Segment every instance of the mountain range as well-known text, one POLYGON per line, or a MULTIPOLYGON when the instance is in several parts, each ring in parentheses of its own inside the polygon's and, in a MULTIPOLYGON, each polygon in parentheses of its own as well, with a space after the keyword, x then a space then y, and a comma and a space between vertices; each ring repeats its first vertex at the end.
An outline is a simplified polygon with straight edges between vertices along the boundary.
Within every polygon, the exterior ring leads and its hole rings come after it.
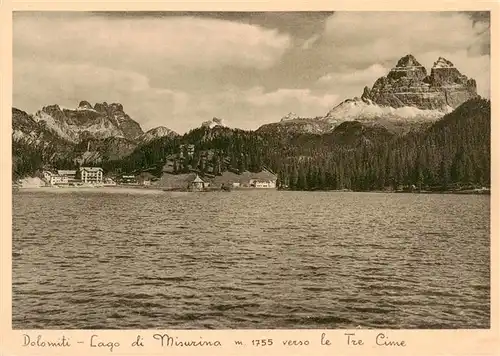
MULTIPOLYGON (((216 118, 203 122, 199 128, 182 136, 163 126, 144 132, 139 124, 128 115, 120 103, 96 103, 93 107, 88 101, 81 101, 76 108, 70 109, 55 105, 46 106, 31 115, 14 107, 12 113, 13 162, 15 167, 25 167, 17 170, 17 175, 28 174, 46 164, 65 166, 88 164, 109 164, 110 169, 119 168, 120 164, 127 170, 140 170, 159 163, 164 163, 165 155, 171 154, 181 142, 202 146, 223 136, 227 142, 243 139, 253 142, 253 146, 237 149, 239 155, 246 155, 245 150, 258 151, 254 146, 265 141, 267 146, 282 150, 287 157, 301 156, 316 150, 312 145, 346 145, 354 149, 368 145, 378 145, 415 132, 423 132, 464 104, 478 99, 475 79, 465 77, 448 59, 439 57, 429 72, 410 54, 401 58, 387 75, 376 80, 371 87, 365 87, 361 96, 345 100, 320 117, 306 118, 290 113, 277 122, 263 125, 254 131, 235 130, 226 126, 223 120, 216 118), (291 145, 292 149, 286 149, 285 145, 291 145)), ((257 169, 260 157, 254 157, 245 162, 226 151, 221 157, 214 154, 216 147, 200 152, 202 158, 193 167, 213 165, 221 166, 221 162, 232 161, 232 170, 237 166, 257 169), (213 161, 202 163, 208 156, 213 161)), ((277 169, 279 162, 265 162, 277 169)))
POLYGON ((162 137, 174 137, 179 135, 175 132, 162 126, 144 132, 139 124, 124 112, 123 106, 118 103, 96 103, 93 107, 88 101, 81 101, 75 109, 63 108, 58 105, 46 106, 31 115, 16 108, 12 108, 12 130, 13 148, 28 147, 46 152, 52 152, 53 158, 66 158, 71 157, 82 164, 86 162, 99 162, 103 159, 115 159, 123 157, 131 153, 137 146, 162 137))
POLYGON ((467 78, 454 67, 453 63, 442 57, 438 58, 428 75, 426 68, 419 63, 413 55, 409 54, 401 58, 387 75, 376 80, 371 89, 366 85, 361 96, 345 100, 333 108, 322 117, 310 118, 301 118, 292 112, 282 118, 280 122, 264 125, 261 129, 274 129, 299 132, 324 133, 330 131, 344 121, 358 121, 370 125, 381 125, 388 128, 406 126, 407 128, 415 124, 432 122, 440 118, 468 100, 477 97, 477 89, 475 80, 467 78))
POLYGON ((88 101, 81 101, 77 108, 73 109, 63 108, 58 105, 45 106, 32 115, 26 114, 15 108, 13 110, 13 135, 16 140, 22 139, 27 136, 32 137, 38 131, 48 131, 62 139, 70 142, 77 143, 87 139, 105 139, 111 137, 119 138, 138 143, 145 142, 159 137, 177 135, 175 132, 165 127, 158 127, 144 132, 138 123, 125 113, 121 104, 117 103, 96 103, 94 107, 88 101), (23 123, 29 122, 28 126, 19 126, 15 121, 19 119, 23 123))

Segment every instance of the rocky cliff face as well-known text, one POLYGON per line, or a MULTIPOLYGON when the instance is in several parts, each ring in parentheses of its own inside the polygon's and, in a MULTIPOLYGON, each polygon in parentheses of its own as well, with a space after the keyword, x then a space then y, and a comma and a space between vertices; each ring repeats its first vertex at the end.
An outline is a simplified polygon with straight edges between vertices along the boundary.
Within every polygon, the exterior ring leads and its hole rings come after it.
POLYGON ((429 75, 424 67, 410 54, 400 59, 392 70, 384 77, 379 78, 374 84, 372 88, 365 87, 361 98, 370 100, 379 105, 397 108, 408 106, 424 110, 437 110, 446 111, 450 108, 454 109, 464 102, 478 96, 475 79, 470 79, 460 73, 451 62, 441 57, 435 62, 429 75))
POLYGON ((17 142, 27 144, 33 147, 39 147, 43 148, 55 143, 70 144, 70 143, 53 132, 46 126, 44 122, 40 123, 36 122, 32 117, 25 112, 15 108, 12 108, 12 139, 15 144, 17 142))
POLYGON ((130 118, 130 116, 125 113, 121 104, 117 103, 113 103, 109 105, 105 102, 102 104, 96 104, 95 110, 101 113, 106 115, 123 133, 124 138, 133 140, 143 134, 143 131, 138 123, 130 118))
POLYGON ((47 129, 67 140, 74 142, 78 142, 85 139, 101 139, 109 137, 122 137, 130 140, 134 140, 144 133, 139 124, 133 120, 124 112, 121 104, 115 103, 109 105, 106 103, 97 103, 94 108, 86 101, 82 101, 76 109, 70 109, 62 108, 58 105, 47 106, 36 112, 32 117, 35 122, 45 125, 47 129))
POLYGON ((47 128, 44 123, 40 124, 35 121, 30 115, 23 111, 13 108, 12 111, 12 168, 13 176, 20 177, 24 177, 28 172, 32 172, 34 167, 38 166, 42 161, 59 161, 71 158, 73 143, 62 138, 47 128))
POLYGON ((116 160, 131 154, 137 146, 136 142, 120 137, 109 137, 105 139, 92 139, 83 141, 76 145, 74 152, 75 152, 76 159, 81 166, 90 162, 95 163, 99 163, 105 160, 116 160))
POLYGON ((12 131, 13 140, 29 140, 33 138, 37 138, 41 133, 41 129, 37 123, 25 112, 15 108, 12 108, 12 131))

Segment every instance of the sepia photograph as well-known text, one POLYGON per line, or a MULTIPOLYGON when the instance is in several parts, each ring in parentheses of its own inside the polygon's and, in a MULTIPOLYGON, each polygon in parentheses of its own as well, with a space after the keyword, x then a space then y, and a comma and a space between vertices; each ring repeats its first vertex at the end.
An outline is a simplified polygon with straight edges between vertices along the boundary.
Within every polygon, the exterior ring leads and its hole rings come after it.
POLYGON ((169 11, 13 11, 12 24, 12 328, 17 330, 140 329, 218 330, 237 329, 485 329, 491 328, 490 190, 491 186, 490 11, 399 12, 381 11, 291 11, 287 12, 169 11))

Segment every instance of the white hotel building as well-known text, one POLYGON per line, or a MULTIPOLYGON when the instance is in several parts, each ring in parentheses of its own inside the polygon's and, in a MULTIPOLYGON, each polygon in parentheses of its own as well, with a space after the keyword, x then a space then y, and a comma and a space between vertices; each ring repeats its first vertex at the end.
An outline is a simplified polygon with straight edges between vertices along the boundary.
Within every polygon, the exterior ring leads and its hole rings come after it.
POLYGON ((103 169, 99 167, 81 167, 80 170, 81 183, 94 184, 102 184, 103 182, 103 169))

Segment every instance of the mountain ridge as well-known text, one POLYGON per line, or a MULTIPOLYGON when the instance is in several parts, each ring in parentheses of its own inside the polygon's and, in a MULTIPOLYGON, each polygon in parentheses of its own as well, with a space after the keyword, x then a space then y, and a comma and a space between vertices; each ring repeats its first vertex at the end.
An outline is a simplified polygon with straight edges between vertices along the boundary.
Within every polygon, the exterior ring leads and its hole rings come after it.
POLYGON ((412 55, 408 54, 399 59, 396 64, 387 75, 377 79, 371 87, 365 86, 361 96, 344 100, 326 113, 323 117, 313 118, 301 118, 291 112, 280 121, 260 126, 264 130, 285 130, 292 132, 324 133, 330 131, 341 122, 354 120, 367 123, 377 122, 382 125, 391 126, 396 123, 399 127, 407 122, 410 126, 421 123, 432 122, 440 118, 468 100, 478 97, 476 84, 475 80, 460 73, 453 63, 443 57, 439 57, 434 63, 429 75, 425 67, 412 55))
POLYGON ((144 133, 140 125, 124 112, 122 104, 117 103, 107 104, 106 102, 100 103, 96 103, 94 107, 87 101, 81 101, 77 108, 73 109, 63 108, 57 104, 45 106, 37 111, 31 116, 34 121, 38 123, 45 123, 46 128, 67 140, 76 143, 88 138, 122 137, 131 140, 133 140, 144 133))
POLYGON ((148 142, 159 138, 168 136, 169 137, 179 136, 180 135, 176 132, 164 126, 159 126, 151 129, 143 133, 138 139, 139 142, 142 143, 148 142))

